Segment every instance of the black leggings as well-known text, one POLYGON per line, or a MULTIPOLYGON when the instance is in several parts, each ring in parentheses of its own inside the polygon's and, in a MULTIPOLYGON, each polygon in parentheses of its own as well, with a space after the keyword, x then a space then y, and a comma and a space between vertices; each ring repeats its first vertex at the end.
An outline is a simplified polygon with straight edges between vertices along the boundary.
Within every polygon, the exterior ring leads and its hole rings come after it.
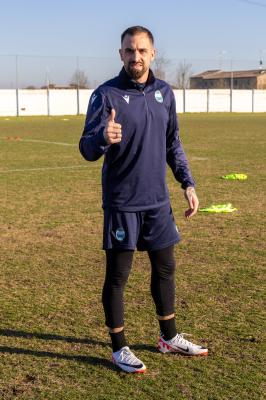
MULTIPOLYGON (((117 249, 106 250, 106 275, 102 293, 102 299, 105 315, 105 323, 109 328, 124 327, 124 303, 123 296, 124 290, 132 265, 134 251, 117 249)), ((152 269, 151 276, 151 292, 156 308, 157 315, 166 316, 174 313, 175 291, 174 273, 175 271, 174 245, 160 250, 152 251, 148 251, 152 269)))

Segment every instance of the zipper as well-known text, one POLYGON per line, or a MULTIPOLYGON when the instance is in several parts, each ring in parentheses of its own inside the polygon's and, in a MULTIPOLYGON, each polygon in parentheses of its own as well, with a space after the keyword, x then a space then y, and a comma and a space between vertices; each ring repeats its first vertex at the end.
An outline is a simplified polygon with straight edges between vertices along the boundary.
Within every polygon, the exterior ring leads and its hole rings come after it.
POLYGON ((149 110, 147 101, 145 92, 146 91, 142 90, 142 93, 144 97, 146 110, 148 114, 148 110, 149 110))
POLYGON ((145 105, 146 114, 147 128, 148 133, 150 129, 150 115, 149 108, 147 100, 145 91, 143 90, 141 90, 142 93, 144 97, 145 105))

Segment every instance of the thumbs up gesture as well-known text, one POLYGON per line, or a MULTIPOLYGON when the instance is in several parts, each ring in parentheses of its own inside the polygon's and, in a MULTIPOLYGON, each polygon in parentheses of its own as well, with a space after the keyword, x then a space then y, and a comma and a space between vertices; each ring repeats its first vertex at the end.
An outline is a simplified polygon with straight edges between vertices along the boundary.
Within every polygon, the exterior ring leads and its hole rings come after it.
POLYGON ((104 131, 104 137, 106 141, 108 144, 112 144, 121 142, 122 136, 122 126, 119 124, 115 122, 115 120, 116 112, 114 108, 113 110, 112 108, 111 113, 108 119, 107 125, 104 131))

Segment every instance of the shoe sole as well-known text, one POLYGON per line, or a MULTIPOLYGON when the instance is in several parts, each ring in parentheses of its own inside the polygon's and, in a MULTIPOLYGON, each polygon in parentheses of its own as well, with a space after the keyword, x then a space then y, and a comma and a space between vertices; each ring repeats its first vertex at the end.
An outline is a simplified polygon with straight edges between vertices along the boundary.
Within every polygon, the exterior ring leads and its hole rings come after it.
POLYGON ((162 350, 158 347, 159 352, 162 354, 168 354, 166 353, 175 354, 179 354, 186 357, 202 357, 200 356, 204 357, 208 356, 208 352, 201 353, 197 354, 190 354, 184 353, 180 351, 175 350, 161 351, 162 350))
POLYGON ((185 352, 180 351, 173 349, 168 345, 165 343, 163 343, 163 349, 158 343, 157 349, 163 354, 169 353, 174 354, 179 354, 188 357, 195 357, 204 356, 208 356, 208 350, 205 351, 198 354, 189 354, 185 352))

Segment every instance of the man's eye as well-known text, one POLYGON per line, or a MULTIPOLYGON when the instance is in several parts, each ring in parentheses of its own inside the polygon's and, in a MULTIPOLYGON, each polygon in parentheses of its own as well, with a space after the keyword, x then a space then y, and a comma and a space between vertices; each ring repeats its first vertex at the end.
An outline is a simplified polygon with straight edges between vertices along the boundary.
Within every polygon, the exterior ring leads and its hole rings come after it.
POLYGON ((133 54, 134 52, 134 50, 130 49, 125 49, 125 52, 128 54, 133 54))

